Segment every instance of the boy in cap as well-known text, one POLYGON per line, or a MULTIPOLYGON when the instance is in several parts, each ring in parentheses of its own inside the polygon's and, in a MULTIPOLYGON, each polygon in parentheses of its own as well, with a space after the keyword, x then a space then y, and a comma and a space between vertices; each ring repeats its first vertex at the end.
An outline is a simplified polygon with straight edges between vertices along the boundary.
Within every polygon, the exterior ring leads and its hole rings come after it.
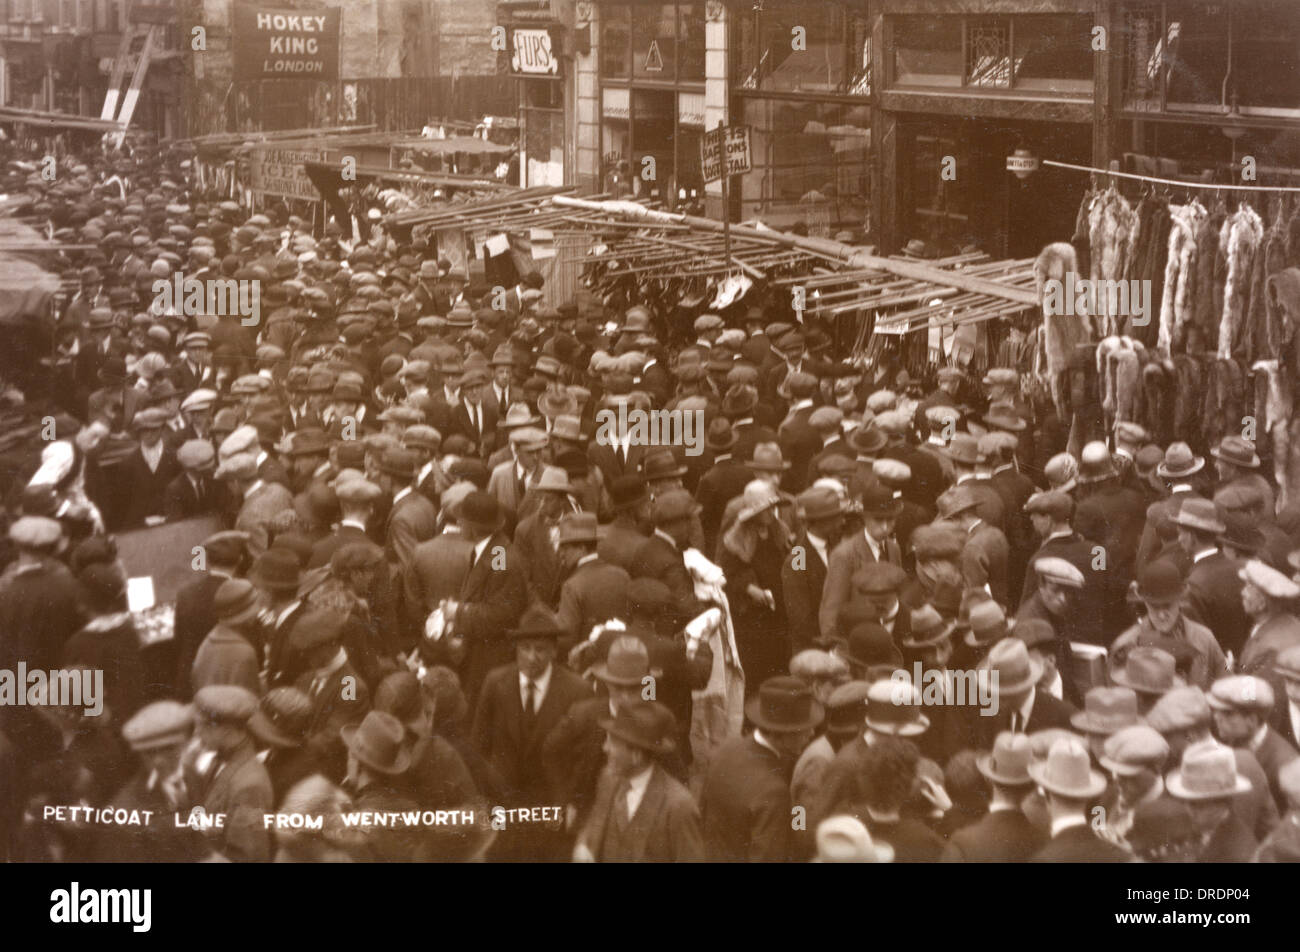
POLYGON ((192 439, 182 443, 175 454, 182 470, 167 486, 164 494, 163 509, 167 521, 177 521, 222 511, 223 503, 217 491, 218 485, 211 478, 215 468, 215 452, 210 441, 202 439, 192 439))
POLYGON ((194 800, 208 816, 225 814, 224 826, 213 826, 206 831, 212 849, 228 860, 239 862, 263 862, 270 858, 270 835, 265 828, 262 817, 274 809, 274 796, 269 775, 259 758, 246 724, 258 708, 257 695, 239 686, 222 684, 208 686, 197 692, 194 700, 198 738, 203 748, 214 755, 199 784, 193 789, 194 800))

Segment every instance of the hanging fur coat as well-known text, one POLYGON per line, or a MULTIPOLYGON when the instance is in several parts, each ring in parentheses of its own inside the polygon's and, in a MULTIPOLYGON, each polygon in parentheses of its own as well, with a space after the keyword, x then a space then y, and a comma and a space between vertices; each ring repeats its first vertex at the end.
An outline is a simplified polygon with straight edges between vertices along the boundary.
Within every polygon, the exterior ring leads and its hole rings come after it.
POLYGON ((1217 355, 1224 360, 1232 358, 1234 341, 1249 306, 1249 298, 1254 257, 1263 239, 1263 225, 1259 215, 1251 208, 1244 204, 1224 222, 1220 232, 1219 245, 1227 260, 1227 272, 1224 288, 1224 305, 1219 329, 1217 355))
POLYGON ((1045 247, 1035 261, 1034 270, 1037 294, 1043 314, 1043 343, 1048 383, 1059 414, 1067 420, 1069 416, 1068 383, 1065 377, 1077 345, 1089 343, 1092 339, 1092 327, 1087 315, 1051 314, 1046 306, 1045 291, 1048 280, 1064 281, 1067 273, 1077 273, 1077 258, 1073 246, 1064 242, 1056 242, 1045 247))
MULTIPOLYGON (((1129 204, 1120 193, 1112 188, 1105 193, 1090 214, 1091 271, 1089 276, 1094 279, 1117 281, 1123 279, 1132 251, 1132 242, 1136 228, 1137 216, 1129 204)), ((1100 312, 1096 330, 1100 334, 1115 334, 1120 332, 1120 323, 1117 317, 1108 313, 1108 303, 1104 295, 1098 298, 1100 312)))
POLYGON ((1196 292, 1193 303, 1192 320, 1200 332, 1201 338, 1210 346, 1216 345, 1218 340, 1219 319, 1221 315, 1221 289, 1215 278, 1219 234, 1226 217, 1222 209, 1216 207, 1198 228, 1197 245, 1196 292))
POLYGON ((1195 280, 1197 237, 1200 228, 1208 213, 1199 203, 1193 202, 1184 206, 1170 206, 1170 232, 1168 240, 1163 291, 1161 299, 1157 348, 1164 357, 1182 347, 1186 336, 1186 327, 1191 319, 1191 289, 1195 280))
POLYGON ((1127 337, 1112 336, 1103 339, 1098 346, 1096 353, 1097 370, 1101 384, 1101 404, 1106 432, 1111 432, 1117 422, 1138 421, 1141 407, 1141 366, 1144 347, 1140 342, 1127 337))

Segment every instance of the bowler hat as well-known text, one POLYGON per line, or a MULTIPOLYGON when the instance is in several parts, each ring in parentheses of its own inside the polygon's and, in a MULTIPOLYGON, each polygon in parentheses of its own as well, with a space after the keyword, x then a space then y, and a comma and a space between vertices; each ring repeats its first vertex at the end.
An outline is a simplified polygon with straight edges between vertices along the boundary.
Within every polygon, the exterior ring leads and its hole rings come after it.
POLYGON ((780 447, 775 443, 760 443, 755 445, 750 458, 746 465, 752 470, 763 472, 783 472, 791 467, 791 463, 784 460, 780 447))
POLYGON ((751 722, 764 731, 777 732, 799 732, 813 729, 823 720, 824 712, 822 704, 815 699, 809 687, 801 680, 791 676, 781 675, 769 678, 761 684, 757 692, 745 705, 745 714, 751 722))
POLYGON ((611 506, 615 511, 631 508, 649 500, 647 486, 644 477, 632 474, 615 477, 610 486, 610 496, 611 506))
POLYGON ((542 639, 555 640, 567 634, 561 627, 555 614, 539 604, 535 604, 526 609, 522 615, 517 627, 508 630, 506 634, 512 640, 542 639))
POLYGON ((920 691, 908 680, 897 678, 882 678, 872 684, 867 695, 866 726, 879 733, 902 737, 910 737, 922 734, 930 727, 930 720, 921 712, 922 698, 920 691))
POLYGON ((894 498, 893 492, 887 487, 879 483, 872 483, 861 493, 862 514, 875 517, 890 518, 898 516, 902 509, 902 504, 900 500, 894 498))
POLYGON ((1137 585, 1137 595, 1142 601, 1159 605, 1172 604, 1180 601, 1184 595, 1186 587, 1178 568, 1171 562, 1165 559, 1157 559, 1142 569, 1138 576, 1137 585))
POLYGON ((297 556, 289 550, 272 547, 259 556, 249 574, 249 578, 259 587, 269 591, 282 592, 295 592, 300 584, 300 565, 297 556))
POLYGON ((495 496, 482 490, 476 490, 466 495, 455 509, 455 517, 458 524, 487 533, 495 532, 500 522, 500 506, 495 496))

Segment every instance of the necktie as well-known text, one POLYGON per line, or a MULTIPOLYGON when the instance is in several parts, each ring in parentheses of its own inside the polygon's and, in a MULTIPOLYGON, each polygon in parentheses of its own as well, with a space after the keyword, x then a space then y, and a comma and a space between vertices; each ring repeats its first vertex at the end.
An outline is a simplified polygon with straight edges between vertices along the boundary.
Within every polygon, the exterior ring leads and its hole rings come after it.
POLYGON ((500 391, 500 395, 498 401, 498 408, 499 416, 504 417, 508 409, 509 399, 509 393, 507 388, 500 391))
POLYGON ((627 445, 623 443, 618 443, 618 454, 622 467, 626 468, 628 461, 628 450, 627 445))
POLYGON ((536 686, 533 680, 525 678, 525 691, 523 709, 525 727, 530 728, 535 717, 535 694, 536 686))
POLYGON ((474 424, 477 433, 481 436, 483 431, 482 412, 481 404, 475 403, 473 409, 474 424))

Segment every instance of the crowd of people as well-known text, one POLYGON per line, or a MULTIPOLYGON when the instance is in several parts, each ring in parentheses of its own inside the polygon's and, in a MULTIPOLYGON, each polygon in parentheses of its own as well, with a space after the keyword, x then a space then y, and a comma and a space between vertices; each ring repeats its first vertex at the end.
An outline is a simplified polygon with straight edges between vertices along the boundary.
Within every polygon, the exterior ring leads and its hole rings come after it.
POLYGON ((1051 402, 1015 367, 902 369, 897 362, 839 360, 829 335, 758 292, 721 313, 668 314, 585 291, 553 308, 536 271, 503 288, 440 257, 435 236, 387 233, 378 220, 328 224, 318 238, 302 218, 201 193, 185 153, 156 149, 73 157, 57 184, 10 165, 6 190, 56 240, 81 248, 63 260, 78 289, 50 324, 49 348, 7 371, 6 407, 36 426, 4 470, 8 544, 0 584, 0 670, 102 670, 103 711, 67 704, 0 707, 0 804, 7 857, 28 860, 1143 861, 1300 859, 1300 504, 1282 506, 1250 439, 1226 436, 1205 460, 1182 441, 1159 447, 1131 421, 1071 455, 1051 402), (144 637, 116 539, 206 524, 163 638, 144 637), (154 281, 256 282, 263 307, 256 316, 155 307, 154 281), (652 446, 632 428, 597 423, 662 410, 700 415, 703 445, 652 446))

